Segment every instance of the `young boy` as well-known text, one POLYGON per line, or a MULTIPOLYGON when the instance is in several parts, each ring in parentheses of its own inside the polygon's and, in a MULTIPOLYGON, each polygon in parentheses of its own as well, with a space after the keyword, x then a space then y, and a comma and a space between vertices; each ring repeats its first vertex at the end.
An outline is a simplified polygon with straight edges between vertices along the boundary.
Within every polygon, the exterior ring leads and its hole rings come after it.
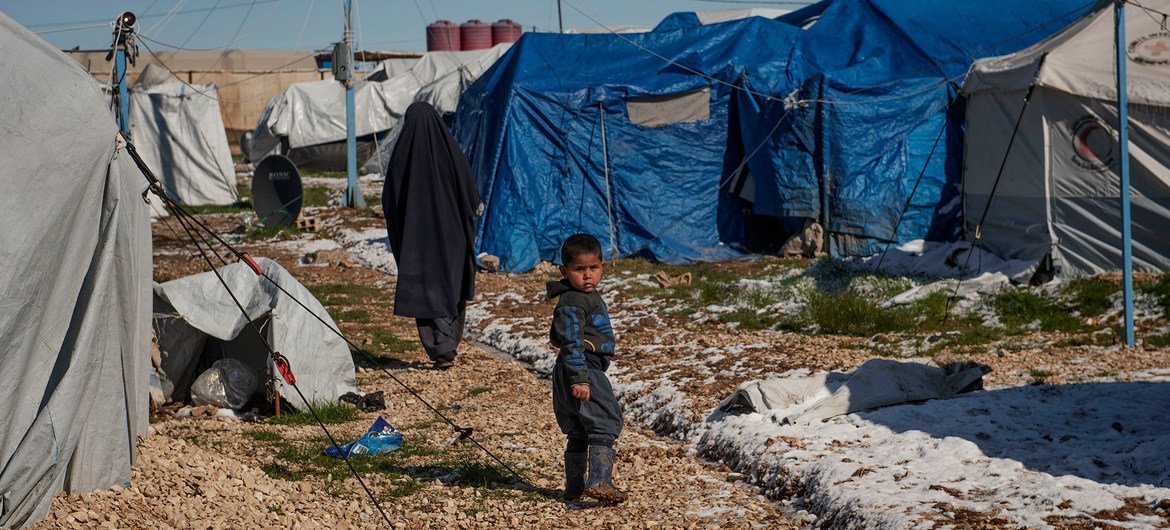
POLYGON ((615 458, 614 444, 622 428, 623 416, 605 372, 614 353, 614 339, 606 306, 597 290, 603 271, 601 247, 597 238, 587 234, 577 234, 568 238, 561 247, 561 280, 547 283, 547 294, 550 299, 559 298, 550 332, 550 342, 560 350, 552 374, 554 411, 559 427, 568 438, 565 453, 565 500, 576 500, 584 494, 606 504, 616 504, 625 501, 628 495, 612 484, 612 470, 615 458))

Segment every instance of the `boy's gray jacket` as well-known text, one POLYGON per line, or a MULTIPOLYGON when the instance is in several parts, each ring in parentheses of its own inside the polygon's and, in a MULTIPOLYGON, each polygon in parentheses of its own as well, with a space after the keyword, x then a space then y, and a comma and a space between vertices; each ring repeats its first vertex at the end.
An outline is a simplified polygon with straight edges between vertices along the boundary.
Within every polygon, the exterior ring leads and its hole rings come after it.
POLYGON ((614 337, 605 303, 598 292, 584 293, 574 289, 567 280, 547 282, 547 296, 551 299, 559 297, 550 331, 550 342, 560 350, 558 361, 563 362, 572 371, 571 384, 588 383, 588 368, 606 371, 614 351, 614 337))

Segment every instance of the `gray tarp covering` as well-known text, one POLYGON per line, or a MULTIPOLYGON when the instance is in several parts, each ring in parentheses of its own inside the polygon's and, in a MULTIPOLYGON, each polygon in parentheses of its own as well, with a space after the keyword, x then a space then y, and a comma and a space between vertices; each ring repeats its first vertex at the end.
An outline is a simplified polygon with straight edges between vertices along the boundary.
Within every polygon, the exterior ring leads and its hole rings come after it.
MULTIPOLYGON (((1116 136, 1117 124, 1113 5, 1105 5, 1062 32, 1016 54, 975 62, 962 88, 969 95, 963 191, 964 215, 969 233, 986 213, 980 244, 1002 257, 1035 261, 1050 253, 1059 274, 1091 274, 1121 269, 1121 235, 1119 153, 1116 136), (1023 103, 1023 95, 1035 74, 1037 81, 1034 95, 1022 119, 994 197, 986 207, 1023 103)), ((1137 8, 1127 10, 1127 58, 1130 131, 1130 170, 1132 193, 1133 268, 1138 271, 1157 272, 1170 268, 1170 236, 1164 228, 1170 224, 1170 55, 1164 50, 1170 40, 1161 23, 1137 8)), ((1144 6, 1170 12, 1170 0, 1149 0, 1144 6)))
MULTIPOLYGON (((442 112, 454 112, 462 90, 472 83, 508 49, 511 44, 499 44, 489 49, 457 52, 428 52, 407 70, 383 81, 358 81, 354 91, 356 136, 362 137, 395 129, 409 105, 417 100, 430 103, 442 112)), ((294 84, 269 102, 253 134, 253 145, 248 159, 258 161, 271 154, 290 154, 281 151, 286 147, 290 150, 346 140, 346 108, 345 89, 339 82, 330 80, 294 84)))
POLYGON ((0 527, 17 527, 43 519, 57 491, 77 493, 128 483, 138 437, 147 431, 151 261, 148 211, 139 194, 146 184, 128 154, 118 148, 116 127, 106 99, 95 79, 75 62, 4 15, 0 14, 0 60, 5 72, 0 78, 0 168, 0 223, 4 224, 0 258, 0 527))
MULTIPOLYGON (((237 263, 220 268, 219 272, 252 319, 257 321, 271 346, 288 358, 300 389, 310 402, 335 402, 342 394, 356 390, 355 368, 347 344, 312 316, 318 315, 336 329, 336 325, 328 313, 308 290, 276 262, 261 257, 257 262, 265 274, 312 310, 311 314, 265 279, 256 275, 245 264, 237 263)), ((202 352, 202 335, 197 337, 187 326, 222 341, 247 341, 251 344, 235 343, 234 351, 250 350, 253 354, 240 359, 260 371, 268 369, 267 353, 262 343, 254 342, 254 332, 214 273, 206 272, 156 285, 155 294, 174 309, 185 325, 178 325, 173 318, 167 319, 168 326, 160 329, 160 348, 163 352, 163 368, 173 370, 168 379, 178 382, 190 375, 183 373, 196 363, 190 357, 202 352), (177 335, 167 337, 168 328, 177 335)), ((278 379, 281 396, 295 407, 303 408, 304 404, 294 389, 278 379)), ((267 380, 267 373, 257 373, 262 382, 267 380)))
POLYGON ((988 368, 978 365, 950 365, 946 367, 936 367, 914 362, 904 362, 882 359, 872 359, 849 372, 824 372, 808 375, 784 376, 742 383, 719 407, 726 412, 774 412, 776 421, 782 424, 810 424, 841 415, 902 403, 951 397, 979 381, 988 368))
POLYGON ((234 167, 214 84, 188 86, 162 67, 148 64, 129 92, 132 139, 139 153, 160 179, 173 199, 184 205, 231 204, 238 200, 234 167))

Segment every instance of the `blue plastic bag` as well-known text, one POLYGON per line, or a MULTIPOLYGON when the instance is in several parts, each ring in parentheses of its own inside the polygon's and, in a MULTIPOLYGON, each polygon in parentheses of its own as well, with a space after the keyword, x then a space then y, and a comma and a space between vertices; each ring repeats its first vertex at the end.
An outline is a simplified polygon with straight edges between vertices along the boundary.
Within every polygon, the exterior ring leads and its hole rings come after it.
POLYGON ((324 449, 324 454, 335 458, 344 459, 350 456, 375 456, 391 452, 399 448, 403 443, 403 435, 383 418, 379 416, 370 428, 362 437, 355 441, 341 446, 340 450, 335 446, 331 445, 324 449))

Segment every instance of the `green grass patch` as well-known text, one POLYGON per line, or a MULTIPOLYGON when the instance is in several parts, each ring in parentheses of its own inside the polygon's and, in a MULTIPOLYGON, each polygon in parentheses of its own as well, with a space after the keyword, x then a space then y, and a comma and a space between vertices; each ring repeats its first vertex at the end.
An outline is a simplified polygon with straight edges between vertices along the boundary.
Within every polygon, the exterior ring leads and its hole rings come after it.
POLYGON ((468 397, 473 397, 484 393, 491 392, 493 389, 489 387, 474 387, 468 391, 468 397))
POLYGON ((241 199, 230 205, 197 205, 199 206, 184 205, 183 209, 189 213, 194 214, 212 214, 237 213, 251 211, 253 207, 250 201, 241 199))
POLYGON ((354 310, 336 311, 331 315, 336 322, 360 323, 366 323, 370 322, 370 316, 367 310, 360 309, 352 309, 354 310))
POLYGON ((378 287, 365 285, 345 284, 321 284, 306 286, 312 295, 325 306, 333 306, 355 305, 364 298, 377 296, 381 297, 386 295, 386 291, 378 287))
POLYGON ((323 187, 305 187, 303 190, 302 207, 325 206, 327 205, 330 197, 330 189, 323 187))
POLYGON ((300 481, 305 477, 305 473, 293 470, 287 466, 279 463, 268 463, 261 465, 261 470, 268 476, 275 479, 287 481, 300 481))
POLYGON ((1111 306, 1110 297, 1118 291, 1118 286, 1114 283, 1098 277, 1088 277, 1073 279, 1068 285, 1067 290, 1073 309, 1077 311, 1084 316, 1094 316, 1102 314, 1111 306))
MULTIPOLYGON (((359 411, 355 408, 346 404, 317 402, 311 406, 323 423, 328 424, 345 423, 359 419, 359 411)), ((311 412, 307 410, 282 414, 280 417, 269 418, 268 423, 278 425, 316 425, 317 421, 311 412)))
POLYGON ((393 500, 408 497, 420 491, 425 487, 423 483, 413 477, 404 475, 386 477, 388 478, 389 486, 383 488, 380 492, 380 496, 381 500, 393 500))
POLYGON ((417 341, 402 339, 389 330, 378 328, 372 328, 367 330, 370 335, 374 346, 381 351, 393 353, 400 353, 414 351, 421 348, 421 344, 417 341))
POLYGON ((279 441, 283 439, 283 437, 279 432, 264 430, 247 430, 242 432, 245 436, 258 441, 271 442, 279 441))
POLYGON ((1002 323, 1016 331, 1032 328, 1042 331, 1075 333, 1085 330, 1085 326, 1065 309, 1039 295, 1024 291, 1008 291, 995 296, 991 302, 1002 323))
POLYGON ((1158 306, 1162 309, 1164 319, 1170 319, 1170 273, 1164 273, 1151 280, 1137 282, 1136 288, 1146 294, 1155 298, 1158 306))
POLYGON ((318 172, 307 173, 306 176, 315 177, 327 178, 340 179, 348 179, 348 175, 347 171, 320 171, 318 172))
POLYGON ((1143 338, 1143 346, 1161 349, 1166 348, 1170 348, 1170 333, 1164 334, 1148 335, 1143 338))

